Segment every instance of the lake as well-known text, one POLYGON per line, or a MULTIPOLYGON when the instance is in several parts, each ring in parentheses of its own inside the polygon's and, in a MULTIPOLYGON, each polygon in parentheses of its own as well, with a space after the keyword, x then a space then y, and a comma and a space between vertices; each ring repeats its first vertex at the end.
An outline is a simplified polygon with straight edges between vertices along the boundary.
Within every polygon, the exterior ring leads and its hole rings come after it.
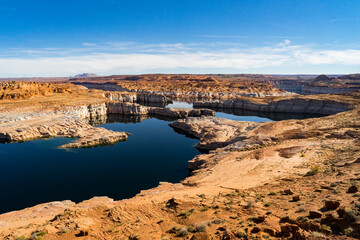
MULTIPOLYGON (((71 200, 77 202, 96 196, 108 196, 117 200, 131 197, 143 190, 157 186, 162 181, 176 183, 188 176, 187 162, 200 153, 194 146, 199 141, 177 133, 169 125, 170 121, 147 117, 132 117, 121 115, 110 115, 108 123, 101 125, 101 127, 117 131, 125 131, 132 134, 127 141, 110 146, 97 147, 89 149, 72 149, 66 150, 57 148, 75 139, 58 138, 44 139, 21 143, 0 144, 0 213, 21 209, 41 203, 62 200, 71 200)), ((238 120, 259 122, 270 121, 275 118, 259 113, 237 112, 217 112, 215 116, 238 120)), ((181 102, 175 102, 169 107, 185 107, 192 108, 192 104, 181 102)))

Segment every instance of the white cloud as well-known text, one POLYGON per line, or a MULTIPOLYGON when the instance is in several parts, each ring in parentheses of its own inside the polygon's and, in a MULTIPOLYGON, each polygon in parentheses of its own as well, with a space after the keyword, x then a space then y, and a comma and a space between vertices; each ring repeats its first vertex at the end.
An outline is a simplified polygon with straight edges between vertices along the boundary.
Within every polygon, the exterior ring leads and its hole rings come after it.
POLYGON ((302 45, 292 45, 289 39, 270 47, 246 48, 239 46, 235 46, 218 43, 214 49, 207 44, 184 44, 180 43, 170 44, 165 43, 161 44, 113 43, 108 43, 104 45, 88 45, 84 48, 64 49, 49 48, 45 49, 18 49, 8 50, 8 56, 0 55, 0 77, 49 76, 67 76, 85 72, 94 72, 100 74, 128 74, 158 72, 166 73, 183 71, 183 69, 191 73, 222 72, 232 73, 247 72, 269 72, 269 69, 277 69, 277 73, 289 73, 286 69, 296 69, 296 73, 304 73, 310 65, 312 70, 314 66, 321 66, 320 72, 324 72, 324 67, 330 66, 328 70, 332 70, 332 65, 336 64, 340 66, 336 71, 343 66, 347 66, 342 69, 349 69, 348 66, 357 66, 360 62, 360 50, 354 49, 333 50, 319 49, 302 45))
POLYGON ((292 42, 290 40, 286 39, 284 41, 278 44, 280 47, 286 46, 290 44, 292 42))
POLYGON ((84 46, 96 46, 96 44, 94 43, 83 43, 84 46))

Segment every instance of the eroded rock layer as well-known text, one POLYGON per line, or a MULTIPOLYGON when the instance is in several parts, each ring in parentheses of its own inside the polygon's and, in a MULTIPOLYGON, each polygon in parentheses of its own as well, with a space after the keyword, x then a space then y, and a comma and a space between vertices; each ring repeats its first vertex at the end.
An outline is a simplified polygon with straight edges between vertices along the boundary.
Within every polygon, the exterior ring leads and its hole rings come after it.
POLYGON ((350 110, 356 107, 358 103, 355 102, 351 99, 360 95, 360 91, 343 95, 341 99, 337 100, 335 95, 324 95, 320 97, 302 97, 280 98, 254 99, 246 98, 234 100, 208 101, 198 101, 193 103, 194 107, 203 108, 235 109, 242 109, 260 112, 268 112, 291 113, 299 113, 322 114, 326 115, 333 114, 350 110))

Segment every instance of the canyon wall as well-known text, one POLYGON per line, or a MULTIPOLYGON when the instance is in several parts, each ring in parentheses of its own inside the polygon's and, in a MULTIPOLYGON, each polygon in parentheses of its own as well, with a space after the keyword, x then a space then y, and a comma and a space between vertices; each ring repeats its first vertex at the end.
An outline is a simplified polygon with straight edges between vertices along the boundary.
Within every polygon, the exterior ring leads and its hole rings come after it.
POLYGON ((106 92, 104 96, 110 100, 113 101, 121 102, 136 103, 146 104, 155 103, 160 103, 164 105, 169 104, 167 103, 172 103, 172 101, 168 99, 165 95, 161 94, 154 94, 140 93, 120 92, 114 91, 112 92, 106 92))
POLYGON ((242 109, 260 112, 268 112, 291 113, 299 113, 322 114, 333 114, 350 110, 353 108, 350 104, 345 103, 331 100, 327 100, 299 98, 293 98, 289 99, 284 99, 270 102, 266 103, 257 102, 245 99, 235 100, 216 101, 210 102, 200 102, 200 101, 193 103, 194 107, 201 108, 212 108, 235 109, 242 109))
POLYGON ((164 102, 163 98, 167 98, 166 102, 173 100, 191 100, 195 101, 205 99, 212 100, 227 99, 239 97, 243 96, 246 97, 255 97, 278 96, 289 96, 295 93, 276 91, 261 91, 258 89, 249 89, 245 91, 244 89, 236 91, 237 87, 231 88, 227 88, 222 91, 208 91, 205 89, 193 87, 182 88, 171 90, 165 90, 168 88, 158 88, 162 90, 142 89, 141 87, 137 88, 129 88, 125 86, 118 85, 112 82, 97 83, 87 82, 78 82, 74 81, 73 84, 78 85, 84 86, 90 89, 96 89, 108 91, 121 91, 124 93, 118 93, 114 94, 110 93, 106 93, 109 99, 118 101, 122 101, 122 98, 134 98, 130 101, 126 100, 124 102, 151 103, 151 102, 155 103, 164 102), (130 96, 132 92, 134 95, 130 96), (120 98, 118 100, 116 95, 120 98))
POLYGON ((176 118, 196 117, 199 116, 214 116, 215 112, 213 110, 203 109, 184 109, 170 108, 152 107, 144 106, 137 104, 126 103, 116 102, 107 103, 107 109, 109 114, 113 114, 136 115, 149 115, 165 117, 176 118))
POLYGON ((301 94, 305 95, 322 94, 335 94, 353 92, 359 90, 359 88, 350 88, 352 87, 346 88, 336 88, 324 86, 312 86, 304 85, 306 86, 302 86, 301 93, 301 94))

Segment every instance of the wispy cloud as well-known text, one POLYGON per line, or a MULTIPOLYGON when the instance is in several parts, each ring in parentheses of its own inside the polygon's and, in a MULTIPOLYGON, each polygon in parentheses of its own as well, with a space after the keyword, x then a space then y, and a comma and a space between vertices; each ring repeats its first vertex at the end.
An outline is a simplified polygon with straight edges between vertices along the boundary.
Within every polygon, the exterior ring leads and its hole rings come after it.
POLYGON ((96 46, 96 43, 89 43, 85 42, 87 43, 83 43, 84 46, 96 46))
POLYGON ((260 38, 275 39, 303 39, 306 37, 296 36, 264 36, 260 38))
POLYGON ((283 69, 296 69, 297 73, 304 72, 307 66, 314 66, 323 67, 335 64, 341 66, 357 66, 360 62, 360 49, 322 49, 309 45, 294 45, 288 38, 274 45, 249 48, 238 46, 218 45, 214 47, 197 43, 190 43, 186 44, 178 43, 144 44, 129 42, 115 42, 103 44, 82 44, 85 46, 78 48, 11 49, 6 52, 1 51, 0 62, 0 77, 40 76, 68 76, 83 72, 95 72, 99 74, 128 74, 158 72, 178 72, 185 68, 191 73, 218 72, 223 72, 225 68, 227 72, 260 72, 270 68, 283 69))
POLYGON ((236 39, 237 38, 242 39, 240 38, 265 39, 302 39, 306 37, 296 36, 254 36, 236 35, 197 35, 195 36, 206 38, 220 38, 224 39, 228 38, 232 38, 236 39))
POLYGON ((234 35, 197 35, 195 36, 206 38, 248 38, 248 36, 234 35))

